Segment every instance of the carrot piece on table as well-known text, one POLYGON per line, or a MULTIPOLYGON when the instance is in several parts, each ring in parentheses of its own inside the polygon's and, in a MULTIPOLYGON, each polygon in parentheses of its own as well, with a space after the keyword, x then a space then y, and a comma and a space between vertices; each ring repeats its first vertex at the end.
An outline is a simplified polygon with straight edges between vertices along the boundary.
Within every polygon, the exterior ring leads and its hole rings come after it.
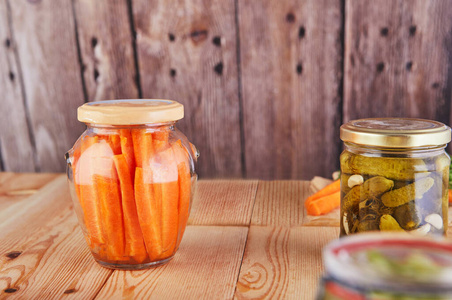
POLYGON ((160 259, 162 254, 161 218, 161 205, 155 201, 154 190, 154 186, 152 183, 152 173, 150 169, 144 170, 137 166, 135 176, 135 199, 137 210, 138 219, 139 221, 148 255, 151 261, 156 261, 160 259))
POLYGON ((448 191, 448 195, 449 203, 452 203, 452 191, 450 188, 448 191))
POLYGON ((175 159, 174 153, 172 148, 168 148, 155 156, 159 163, 154 165, 153 176, 155 196, 155 200, 161 202, 162 234, 162 244, 164 257, 168 257, 173 254, 176 246, 178 234, 178 210, 179 196, 178 173, 177 165, 175 159))
POLYGON ((306 210, 307 208, 307 213, 310 215, 316 216, 328 213, 334 209, 340 206, 340 191, 337 191, 337 192, 327 195, 312 201, 307 205, 306 210))
POLYGON ((176 250, 179 246, 185 230, 189 215, 190 209, 191 187, 191 177, 189 165, 189 158, 188 154, 186 150, 182 145, 181 141, 179 140, 172 145, 176 160, 177 164, 178 172, 179 196, 179 201, 178 205, 179 217, 178 231, 179 231, 178 239, 176 245, 176 250))
POLYGON ((135 202, 133 183, 130 173, 129 167, 124 154, 114 155, 114 161, 118 175, 120 184, 122 202, 125 242, 125 251, 124 256, 133 257, 136 262, 141 263, 146 259, 147 255, 142 233, 139 222, 135 202))
POLYGON ((305 201, 305 207, 307 208, 311 202, 324 196, 335 193, 339 191, 340 191, 340 179, 338 179, 325 187, 314 194, 308 197, 305 201))
POLYGON ((124 260, 124 228, 119 181, 115 169, 112 169, 112 177, 106 177, 95 174, 95 184, 97 191, 97 196, 101 207, 102 217, 102 224, 103 230, 106 240, 107 257, 113 261, 119 261, 124 260))
POLYGON ((125 158, 131 175, 132 180, 132 184, 134 182, 135 170, 136 165, 133 144, 132 136, 130 130, 126 129, 121 129, 120 132, 120 137, 121 151, 125 158))

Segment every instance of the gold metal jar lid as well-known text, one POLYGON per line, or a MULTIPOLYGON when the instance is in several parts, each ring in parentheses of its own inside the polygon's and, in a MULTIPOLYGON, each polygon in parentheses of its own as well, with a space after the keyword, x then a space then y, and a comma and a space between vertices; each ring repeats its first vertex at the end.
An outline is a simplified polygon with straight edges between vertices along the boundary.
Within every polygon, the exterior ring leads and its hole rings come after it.
POLYGON ((341 126, 340 131, 340 138, 345 142, 349 142, 361 145, 396 148, 406 148, 423 147, 445 145, 451 141, 451 129, 443 123, 435 121, 429 120, 409 118, 370 118, 351 121, 341 126))
POLYGON ((183 105, 173 100, 153 99, 128 99, 126 100, 110 100, 86 103, 78 108, 77 112, 79 121, 86 123, 109 125, 133 125, 159 123, 181 120, 184 116, 184 109, 183 105))

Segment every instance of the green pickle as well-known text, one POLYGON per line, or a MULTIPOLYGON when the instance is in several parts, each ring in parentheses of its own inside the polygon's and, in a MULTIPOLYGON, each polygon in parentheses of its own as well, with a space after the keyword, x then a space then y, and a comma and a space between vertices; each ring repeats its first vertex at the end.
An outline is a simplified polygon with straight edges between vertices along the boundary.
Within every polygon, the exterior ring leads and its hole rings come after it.
POLYGON ((403 231, 403 230, 395 218, 390 215, 386 214, 387 215, 382 215, 380 219, 380 223, 379 227, 381 231, 403 231))
POLYGON ((389 179, 398 180, 413 180, 421 177, 425 177, 429 175, 428 168, 422 159, 405 158, 379 157, 357 155, 350 153, 341 154, 341 169, 344 174, 359 174, 365 176, 383 176, 389 179))
POLYGON ((448 197, 448 190, 450 158, 445 154, 424 158, 403 156, 399 157, 368 156, 346 150, 341 155, 341 236, 359 232, 374 231, 404 231, 416 233, 424 232, 426 227, 429 231, 425 234, 432 234, 445 235, 445 228, 447 228, 448 197), (432 225, 427 225, 426 217, 435 213, 441 217, 445 226, 440 227, 432 225), (349 188, 347 179, 353 175, 361 175, 365 181, 360 185, 349 188))

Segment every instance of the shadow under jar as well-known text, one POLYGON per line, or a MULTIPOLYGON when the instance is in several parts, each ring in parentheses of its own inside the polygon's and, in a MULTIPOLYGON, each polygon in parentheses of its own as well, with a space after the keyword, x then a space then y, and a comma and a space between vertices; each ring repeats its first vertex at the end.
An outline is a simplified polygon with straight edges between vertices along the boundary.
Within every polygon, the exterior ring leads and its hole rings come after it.
POLYGON ((182 119, 184 114, 183 105, 175 101, 167 100, 112 100, 87 103, 78 108, 78 120, 85 123, 87 128, 70 151, 66 154, 68 179, 76 214, 88 245, 96 261, 104 267, 115 269, 142 269, 166 263, 173 257, 179 246, 188 220, 193 194, 197 178, 194 167, 198 154, 197 150, 175 126, 176 121, 182 119))
POLYGON ((451 132, 449 127, 439 122, 419 119, 397 118, 376 118, 355 120, 341 126, 340 134, 346 148, 340 156, 341 172, 341 200, 340 235, 343 236, 360 232, 375 231, 403 231, 418 235, 446 235, 448 223, 448 193, 450 158, 444 149, 451 139, 451 132))

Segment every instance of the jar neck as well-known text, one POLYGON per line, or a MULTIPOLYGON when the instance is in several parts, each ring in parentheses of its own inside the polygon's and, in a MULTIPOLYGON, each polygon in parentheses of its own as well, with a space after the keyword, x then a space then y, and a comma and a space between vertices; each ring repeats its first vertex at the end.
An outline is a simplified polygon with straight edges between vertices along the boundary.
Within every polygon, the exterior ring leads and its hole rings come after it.
POLYGON ((159 131, 171 131, 175 130, 176 121, 172 121, 170 122, 154 123, 150 124, 128 125, 112 125, 100 124, 86 123, 87 129, 92 132, 98 134, 112 134, 116 133, 119 129, 143 129, 150 132, 159 131))
POLYGON ((373 154, 404 154, 408 153, 418 155, 426 154, 428 153, 429 155, 437 153, 439 154, 445 151, 447 144, 441 145, 418 147, 396 148, 386 147, 382 147, 365 145, 361 145, 348 142, 344 142, 345 148, 347 150, 354 153, 364 153, 362 152, 373 154))

